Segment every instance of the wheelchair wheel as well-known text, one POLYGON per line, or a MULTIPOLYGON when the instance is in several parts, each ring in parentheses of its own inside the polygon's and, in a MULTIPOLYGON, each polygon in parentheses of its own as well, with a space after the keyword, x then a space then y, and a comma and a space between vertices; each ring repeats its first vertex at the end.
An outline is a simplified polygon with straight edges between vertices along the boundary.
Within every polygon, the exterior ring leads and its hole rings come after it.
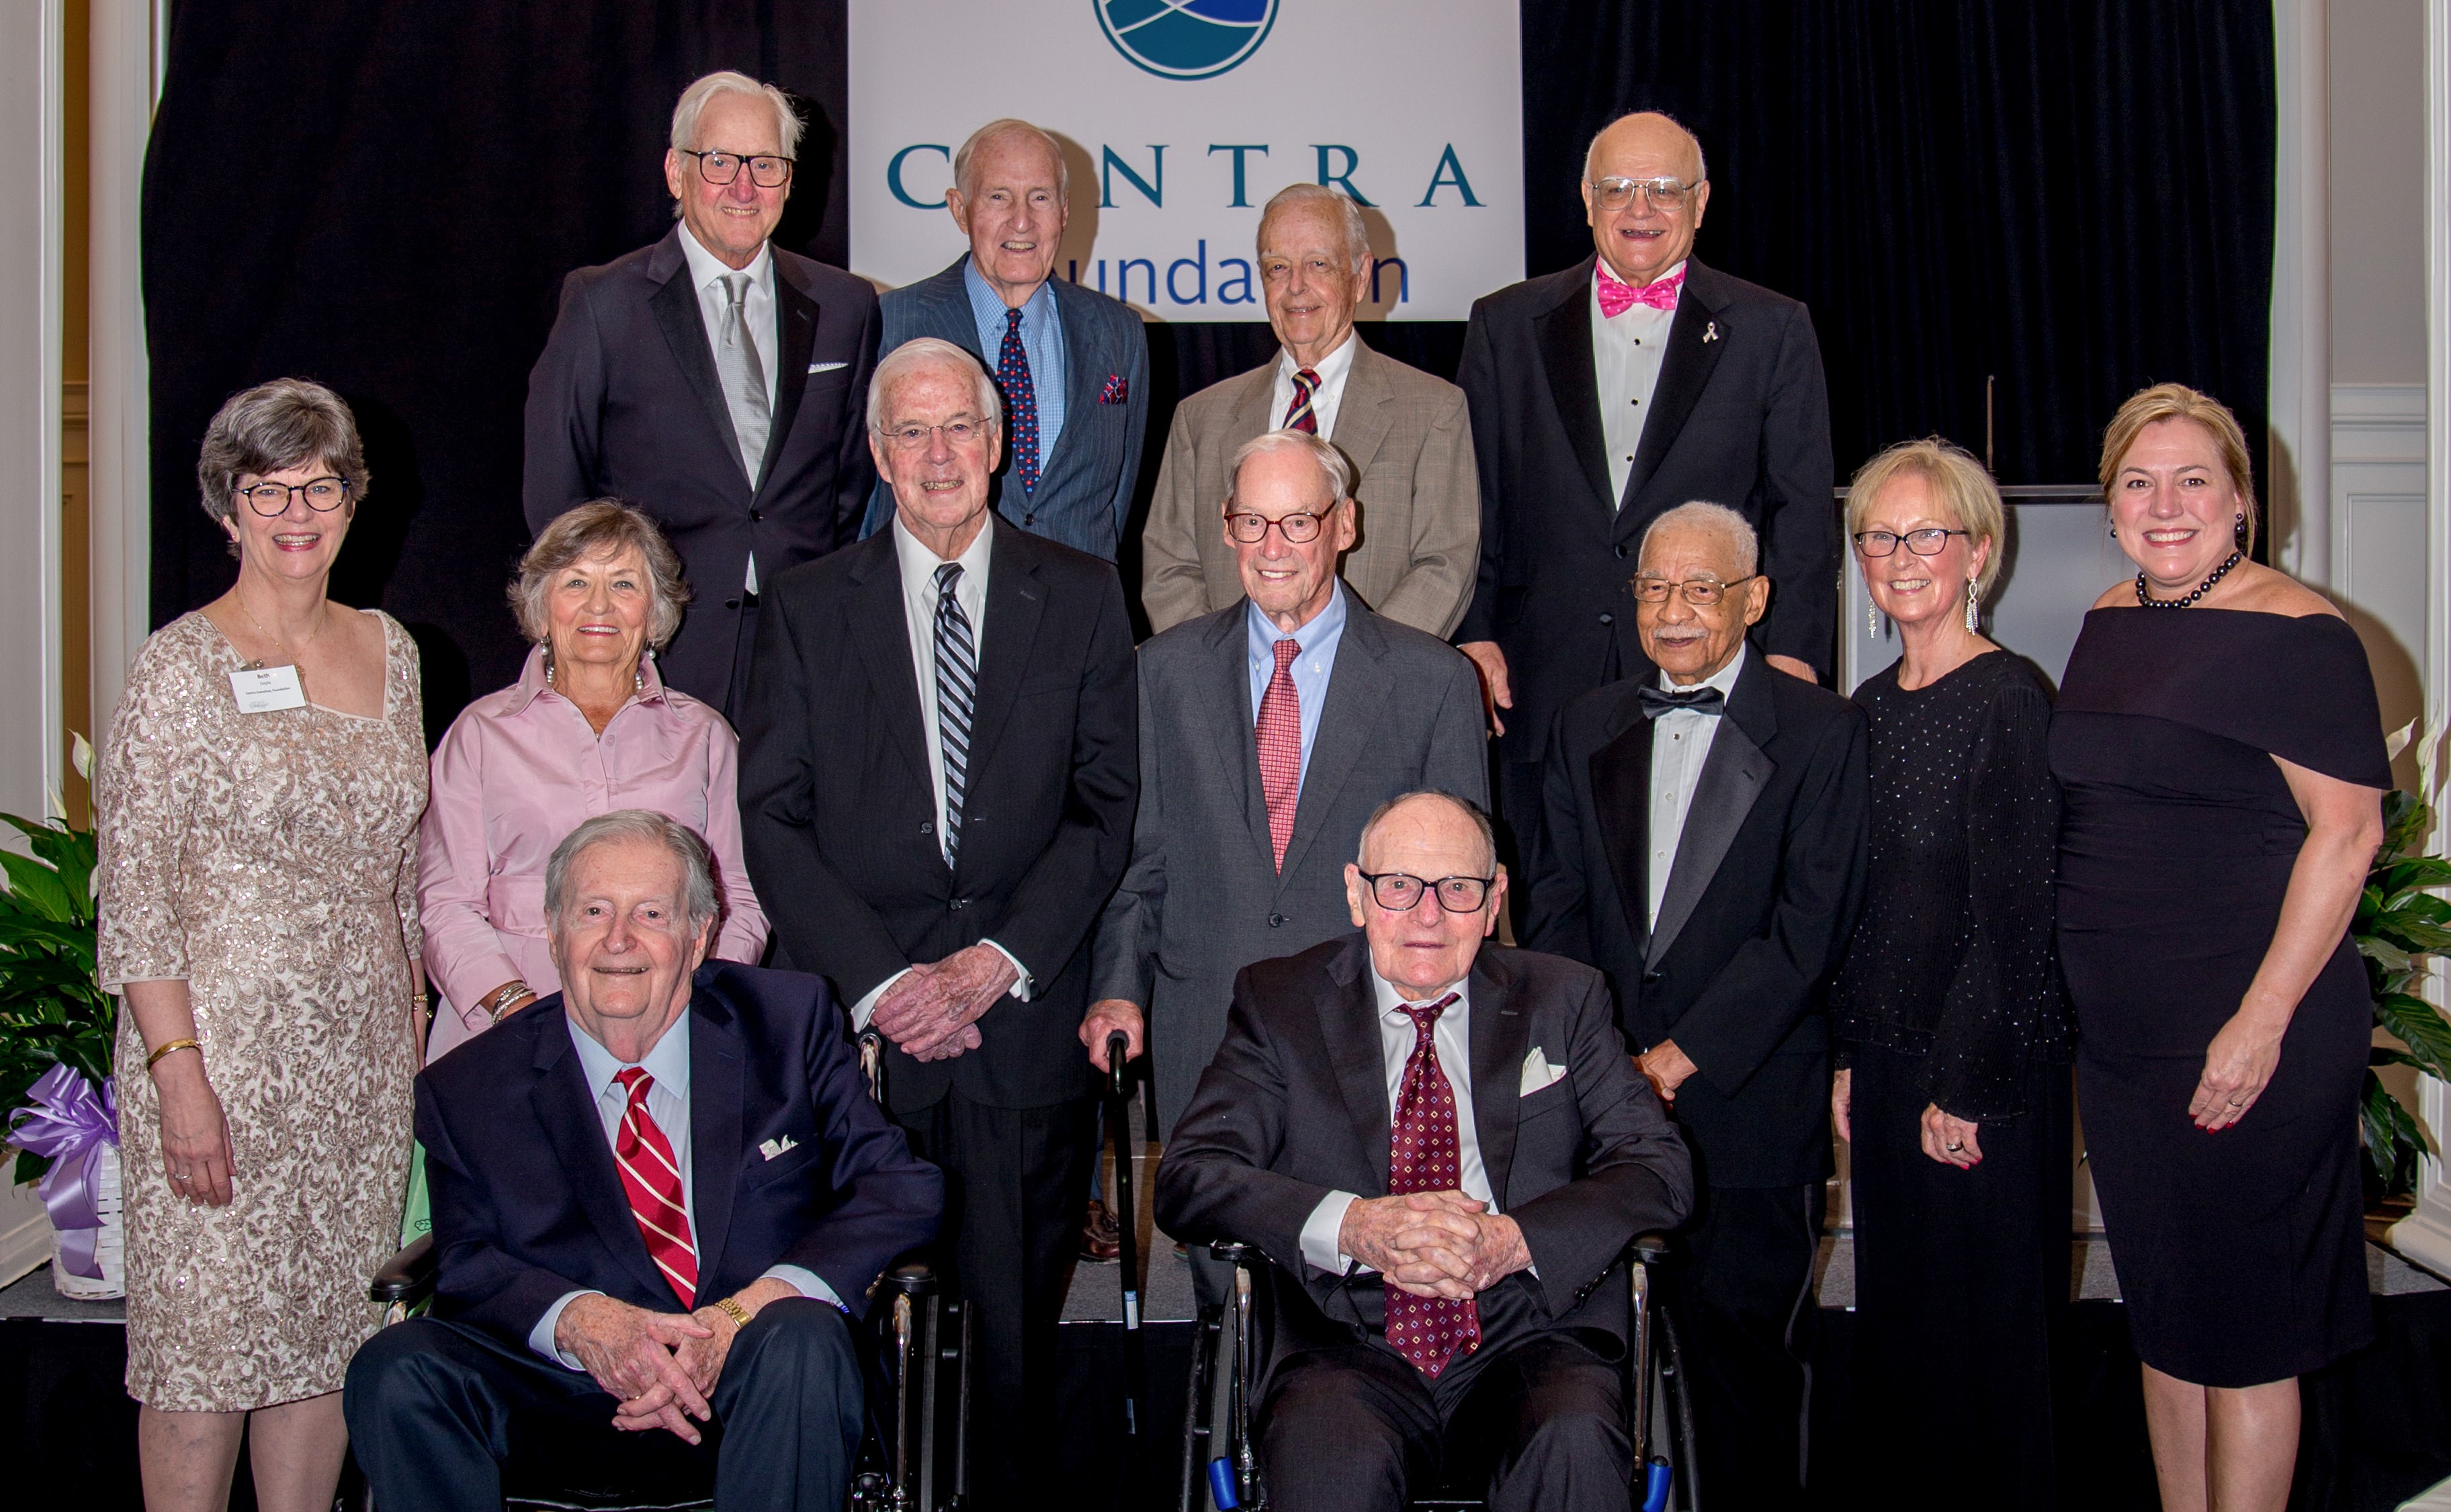
POLYGON ((1700 1512, 1701 1502, 1690 1380, 1686 1374, 1679 1332, 1673 1314, 1662 1307, 1652 1313, 1656 1330, 1650 1364, 1648 1440, 1652 1462, 1641 1469, 1642 1481, 1637 1485, 1637 1505, 1644 1512, 1700 1512))

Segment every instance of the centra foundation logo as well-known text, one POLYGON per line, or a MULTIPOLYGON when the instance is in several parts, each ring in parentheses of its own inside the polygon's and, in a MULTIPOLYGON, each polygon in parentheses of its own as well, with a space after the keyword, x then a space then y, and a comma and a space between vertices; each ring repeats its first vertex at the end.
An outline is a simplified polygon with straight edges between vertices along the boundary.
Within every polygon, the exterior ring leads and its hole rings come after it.
POLYGON ((1201 80, 1229 71, 1251 56, 1265 39, 1278 10, 1278 0, 1094 0, 1103 31, 1117 50, 1137 67, 1165 78, 1201 80))

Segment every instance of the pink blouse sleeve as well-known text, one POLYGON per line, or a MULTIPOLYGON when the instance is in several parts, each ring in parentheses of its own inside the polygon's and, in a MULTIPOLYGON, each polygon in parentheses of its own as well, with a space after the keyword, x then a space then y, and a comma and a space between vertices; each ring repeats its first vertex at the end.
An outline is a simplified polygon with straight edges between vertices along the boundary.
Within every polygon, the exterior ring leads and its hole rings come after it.
POLYGON ((706 840, 714 855, 719 872, 726 912, 713 954, 719 959, 752 964, 761 960, 771 929, 746 870, 737 801, 737 738, 726 722, 710 711, 706 840))
POLYGON ((485 726, 470 709, 457 719, 432 756, 430 799, 420 831, 418 898, 428 977, 454 1009, 466 1013, 483 993, 521 976, 489 921, 485 906, 492 867, 483 815, 483 751, 488 737, 485 726))

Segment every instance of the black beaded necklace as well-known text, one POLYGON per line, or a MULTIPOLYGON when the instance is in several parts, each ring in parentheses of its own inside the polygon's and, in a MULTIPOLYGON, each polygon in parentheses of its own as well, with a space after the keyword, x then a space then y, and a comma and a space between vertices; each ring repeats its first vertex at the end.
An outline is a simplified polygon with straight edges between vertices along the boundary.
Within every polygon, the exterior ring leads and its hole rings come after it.
POLYGON ((2190 592, 2180 598, 2159 601, 2148 595, 2147 574, 2141 569, 2136 579, 2136 593, 2139 606, 2148 608, 2183 609, 2195 604, 2243 560, 2244 552, 2234 551, 2227 559, 2190 592))

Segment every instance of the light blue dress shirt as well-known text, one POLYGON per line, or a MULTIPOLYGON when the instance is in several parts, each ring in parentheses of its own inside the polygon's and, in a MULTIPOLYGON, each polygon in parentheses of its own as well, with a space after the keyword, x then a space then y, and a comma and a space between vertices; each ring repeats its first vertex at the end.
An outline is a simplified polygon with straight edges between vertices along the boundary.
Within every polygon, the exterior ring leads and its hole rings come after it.
MULTIPOLYGON (((647 1097, 649 1114, 671 1145, 681 1177, 692 1249, 698 1251, 692 1156, 690 1013, 686 1008, 638 1064, 652 1079, 647 1097)), ((579 1059, 582 1075, 595 1101, 608 1149, 616 1144, 627 1110, 628 1093, 616 1079, 627 1066, 565 1015, 567 1032, 579 1059)), ((548 1308, 529 1335, 529 1346, 535 1353, 573 1369, 584 1368, 579 1359, 560 1349, 554 1340, 559 1315, 578 1297, 599 1293, 589 1288, 567 1292, 548 1308)), ((762 1274, 786 1281, 804 1296, 842 1308, 838 1295, 817 1275, 797 1266, 776 1265, 762 1274)))
MULTIPOLYGON (((1066 413, 1066 358, 1062 328, 1050 280, 1041 284, 1021 308, 1020 337, 1030 372, 1039 430, 1039 464, 1043 474, 1060 435, 1066 413)), ((996 369, 1008 323, 1006 303, 967 258, 963 276, 978 332, 981 352, 991 374, 996 369)))
MULTIPOLYGON (((1289 669, 1299 702, 1301 771, 1306 774, 1343 630, 1346 623, 1345 591, 1340 581, 1335 584, 1329 602, 1313 619, 1293 633, 1300 649, 1289 669)), ((1256 606, 1245 599, 1252 718, 1256 728, 1259 710, 1275 669, 1274 644, 1284 636, 1256 606)))

